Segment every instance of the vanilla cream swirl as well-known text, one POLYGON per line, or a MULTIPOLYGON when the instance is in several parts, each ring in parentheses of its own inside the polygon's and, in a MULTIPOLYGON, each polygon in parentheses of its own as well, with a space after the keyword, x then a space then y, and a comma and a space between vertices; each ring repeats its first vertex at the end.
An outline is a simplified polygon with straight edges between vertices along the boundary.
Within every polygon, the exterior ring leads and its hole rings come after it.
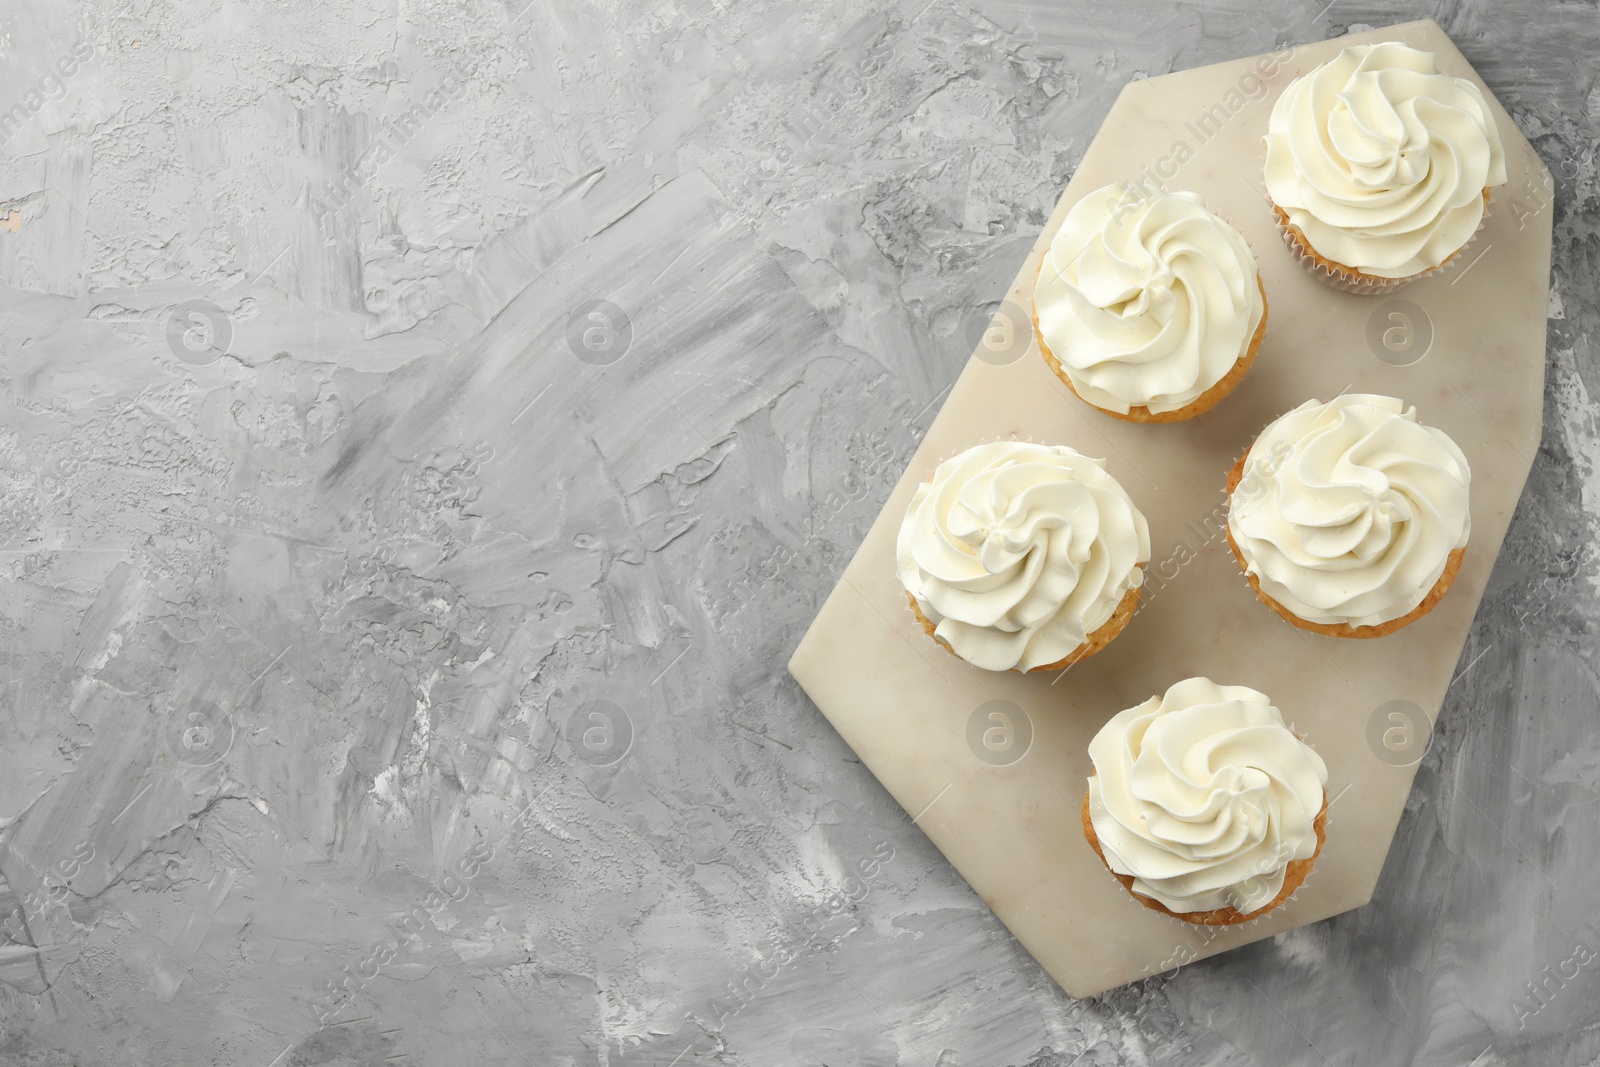
POLYGON ((1433 54, 1395 42, 1346 47, 1337 57, 1292 82, 1273 105, 1266 139, 1266 183, 1269 196, 1321 257, 1376 277, 1402 278, 1438 267, 1472 237, 1484 216, 1484 190, 1507 182, 1503 150, 1495 118, 1476 83, 1436 72, 1433 54))
POLYGON ((1255 260, 1241 234, 1204 207, 1196 193, 1162 191, 1151 185, 1118 183, 1091 192, 1071 208, 1046 252, 1033 296, 1042 341, 1062 365, 1075 391, 1092 405, 1126 414, 1134 405, 1159 413, 1183 408, 1220 381, 1247 350, 1266 311, 1255 260))
POLYGON ((1311 400, 1269 424, 1251 446, 1240 483, 1230 498, 1228 529, 1262 591, 1303 619, 1318 623, 1368 627, 1400 618, 1416 607, 1441 577, 1451 552, 1466 545, 1470 529, 1469 495, 1470 471, 1464 454, 1444 432, 1417 422, 1415 408, 1406 409, 1398 398, 1346 393, 1327 403, 1311 400))
POLYGON ((919 485, 909 505, 897 538, 897 568, 901 583, 952 650, 973 665, 990 670, 1027 670, 1064 660, 1110 619, 1126 592, 1140 585, 1151 550, 1146 520, 1119 483, 1103 469, 1103 461, 1083 456, 1068 446, 1046 446, 1014 441, 978 445, 938 465, 931 481, 919 485))
POLYGON ((1090 820, 1109 868, 1134 879, 1132 890, 1182 914, 1230 907, 1245 914, 1271 903, 1283 887, 1287 864, 1315 856, 1318 845, 1314 822, 1322 807, 1328 771, 1321 757, 1288 729, 1279 710, 1261 693, 1248 687, 1219 685, 1201 676, 1174 683, 1165 693, 1115 715, 1087 746, 1096 773, 1088 779, 1090 820))

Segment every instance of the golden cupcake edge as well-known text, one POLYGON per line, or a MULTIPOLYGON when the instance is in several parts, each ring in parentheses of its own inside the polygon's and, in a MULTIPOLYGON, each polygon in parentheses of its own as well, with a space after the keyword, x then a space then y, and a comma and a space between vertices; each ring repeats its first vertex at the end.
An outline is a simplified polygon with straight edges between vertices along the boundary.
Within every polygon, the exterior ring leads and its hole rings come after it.
MULTIPOLYGON (((1229 526, 1225 521, 1223 528, 1229 545, 1248 583, 1259 600, 1287 621, 1301 629, 1326 636, 1355 639, 1369 639, 1389 635, 1420 619, 1433 610, 1448 591, 1456 578, 1464 561, 1466 546, 1450 551, 1443 572, 1421 602, 1407 614, 1380 624, 1365 626, 1319 623, 1304 619, 1262 590, 1258 578, 1249 572, 1244 554, 1233 537, 1229 526)), ((1229 472, 1226 487, 1230 508, 1234 491, 1241 482, 1250 451, 1248 447, 1229 472)))
POLYGON ((1208 926, 1225 926, 1242 924, 1264 916, 1286 903, 1307 879, 1325 843, 1328 802, 1326 789, 1323 794, 1323 802, 1313 824, 1317 840, 1317 848, 1310 858, 1290 861, 1286 866, 1283 885, 1278 894, 1264 906, 1244 914, 1231 907, 1199 912, 1175 912, 1156 900, 1133 891, 1134 876, 1119 873, 1110 867, 1093 826, 1090 809, 1090 793, 1086 790, 1081 809, 1082 826, 1087 842, 1105 867, 1134 899, 1147 908, 1192 924, 1208 926))
MULTIPOLYGON (((1224 377, 1184 407, 1165 412, 1153 412, 1145 405, 1131 406, 1127 413, 1101 407, 1083 398, 1074 387, 1063 365, 1045 340, 1039 325, 1037 303, 1031 302, 1032 327, 1043 358, 1052 371, 1073 394, 1094 410, 1123 421, 1148 424, 1172 423, 1191 419, 1209 410, 1234 390, 1254 362, 1264 338, 1269 313, 1264 285, 1258 269, 1256 279, 1263 301, 1262 318, 1246 349, 1224 377)), ((1044 261, 1042 256, 1035 280, 1041 274, 1044 261)))

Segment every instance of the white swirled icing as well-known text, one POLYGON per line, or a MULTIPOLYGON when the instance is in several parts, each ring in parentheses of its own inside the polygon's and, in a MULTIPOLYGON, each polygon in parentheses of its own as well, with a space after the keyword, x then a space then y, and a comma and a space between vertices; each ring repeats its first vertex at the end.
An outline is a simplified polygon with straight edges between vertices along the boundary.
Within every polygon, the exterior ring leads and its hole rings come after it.
POLYGON ((1151 185, 1118 183, 1091 192, 1071 208, 1046 252, 1033 295, 1041 339, 1063 367, 1075 391, 1090 404, 1125 414, 1135 405, 1160 413, 1183 408, 1221 380, 1247 350, 1266 310, 1255 260, 1243 237, 1229 224, 1206 209, 1194 192, 1164 192, 1151 185))
POLYGON ((1165 693, 1117 714, 1098 732, 1087 748, 1096 772, 1088 781, 1090 820, 1110 869, 1133 878, 1132 891, 1156 900, 1176 913, 1193 913, 1231 907, 1244 914, 1265 906, 1282 891, 1287 864, 1314 856, 1318 846, 1314 823, 1323 803, 1328 771, 1321 757, 1287 728, 1281 714, 1265 695, 1248 687, 1219 685, 1201 676, 1174 683, 1165 693))
POLYGON ((1416 607, 1442 575, 1452 550, 1465 547, 1470 530, 1469 493, 1470 471, 1463 453, 1443 431, 1416 422, 1416 412, 1397 399, 1380 395, 1344 394, 1327 403, 1311 400, 1269 424, 1251 446, 1240 483, 1230 497, 1229 531, 1262 591, 1303 619, 1317 623, 1372 626, 1400 618, 1416 607))
POLYGON ((1384 279, 1405 277, 1438 267, 1474 235, 1485 211, 1484 190, 1507 182, 1504 154, 1495 119, 1476 83, 1436 72, 1433 55, 1396 42, 1346 47, 1337 57, 1292 82, 1273 105, 1267 134, 1265 179, 1269 196, 1317 254, 1338 264, 1384 279))
POLYGON ((1126 593, 1143 582, 1141 566, 1151 556, 1147 522, 1120 484, 1095 460, 1066 447, 1012 441, 978 445, 938 465, 931 480, 916 488, 897 538, 897 570, 904 587, 952 650, 975 666, 991 670, 1028 670, 1063 660, 1109 619, 1126 593))

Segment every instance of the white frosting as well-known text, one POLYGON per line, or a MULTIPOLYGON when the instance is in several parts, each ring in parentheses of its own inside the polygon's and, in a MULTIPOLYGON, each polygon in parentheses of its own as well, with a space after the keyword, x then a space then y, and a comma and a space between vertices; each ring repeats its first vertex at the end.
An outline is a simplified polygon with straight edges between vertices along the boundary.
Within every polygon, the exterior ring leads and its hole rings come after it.
POLYGON ((1062 366, 1076 392, 1092 405, 1125 414, 1135 405, 1157 413, 1183 408, 1221 380, 1247 350, 1266 310, 1254 257, 1239 232, 1204 207, 1196 193, 1162 191, 1151 185, 1118 183, 1091 192, 1071 208, 1046 252, 1033 295, 1041 339, 1062 366))
POLYGON ((1288 729, 1280 712, 1263 693, 1246 687, 1219 685, 1199 676, 1174 683, 1165 693, 1115 715, 1095 736, 1087 748, 1096 772, 1088 781, 1091 824, 1110 869, 1134 878, 1132 889, 1181 914, 1231 907, 1244 914, 1267 905, 1282 889, 1288 862, 1311 858, 1318 848, 1314 822, 1322 806, 1328 774, 1323 759, 1288 729))
POLYGON ((1318 623, 1371 627, 1403 616, 1416 607, 1442 575, 1451 551, 1465 547, 1470 530, 1469 493, 1470 471, 1463 453, 1443 431, 1417 423, 1415 410, 1388 396, 1344 394, 1327 403, 1310 400, 1266 426, 1250 448, 1240 484, 1230 497, 1228 527, 1248 567, 1265 593, 1303 619, 1318 623))
POLYGON ((1271 198, 1321 257, 1372 276, 1399 279, 1437 267, 1472 238, 1484 214, 1483 190, 1507 182, 1503 149, 1495 119, 1476 83, 1436 72, 1433 55, 1396 42, 1353 46, 1290 84, 1274 104, 1266 138, 1266 186, 1271 198))
POLYGON ((1067 446, 1045 446, 1022 442, 980 444, 938 465, 931 481, 918 486, 908 508, 897 539, 897 570, 902 583, 943 640, 961 657, 981 669, 1024 671, 1057 662, 1085 643, 1089 634, 1108 622, 1125 594, 1142 583, 1141 565, 1150 559, 1147 522, 1120 484, 1104 470, 1103 461, 1083 456, 1067 446))

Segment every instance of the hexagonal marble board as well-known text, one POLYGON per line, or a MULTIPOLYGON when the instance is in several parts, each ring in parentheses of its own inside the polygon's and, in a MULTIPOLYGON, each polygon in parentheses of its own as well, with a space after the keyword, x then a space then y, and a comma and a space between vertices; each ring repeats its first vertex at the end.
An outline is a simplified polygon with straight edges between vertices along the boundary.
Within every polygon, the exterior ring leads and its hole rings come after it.
POLYGON ((1256 252, 1270 304, 1269 326, 1257 361, 1234 394, 1194 421, 1157 426, 1122 423, 1085 407, 1047 369, 1035 344, 1010 362, 981 349, 971 358, 886 504, 791 659, 790 672, 868 767, 1039 963, 1073 996, 1086 996, 1360 906, 1370 899, 1420 759, 1540 439, 1551 220, 1549 174, 1498 102, 1488 96, 1506 149, 1509 183, 1496 189, 1488 221, 1475 242, 1445 270, 1395 294, 1409 305, 1377 310, 1390 299, 1337 292, 1306 275, 1283 246, 1261 188, 1262 138, 1273 102, 1286 84, 1351 44, 1396 39, 1435 53, 1440 70, 1482 82, 1436 23, 1421 21, 1299 47, 1279 60, 1261 92, 1251 77, 1273 57, 1257 57, 1130 83, 1119 96, 1013 283, 1001 313, 1026 309, 1040 257, 1073 202, 1107 182, 1153 175, 1173 189, 1193 189, 1241 230, 1256 252), (1472 467, 1472 532, 1464 566, 1452 590, 1429 616, 1393 635, 1375 640, 1339 640, 1298 631, 1255 600, 1222 536, 1225 473, 1263 424, 1310 397, 1325 399, 1345 390, 1398 395, 1461 445, 1472 467), (1138 905, 1106 871, 1084 840, 1078 813, 1090 767, 1085 745, 1108 717, 1196 673, 1265 691, 1329 764, 1327 842, 1309 879, 1288 904, 1252 924, 1215 930, 1191 926, 1138 905), (931 642, 910 613, 894 569, 894 539, 909 496, 940 460, 976 442, 1011 437, 1074 447, 1102 458, 1146 513, 1153 539, 1146 605, 1109 649, 1067 672, 1027 676, 974 669, 931 642), (1407 708, 1420 732, 1407 736, 1407 708))

